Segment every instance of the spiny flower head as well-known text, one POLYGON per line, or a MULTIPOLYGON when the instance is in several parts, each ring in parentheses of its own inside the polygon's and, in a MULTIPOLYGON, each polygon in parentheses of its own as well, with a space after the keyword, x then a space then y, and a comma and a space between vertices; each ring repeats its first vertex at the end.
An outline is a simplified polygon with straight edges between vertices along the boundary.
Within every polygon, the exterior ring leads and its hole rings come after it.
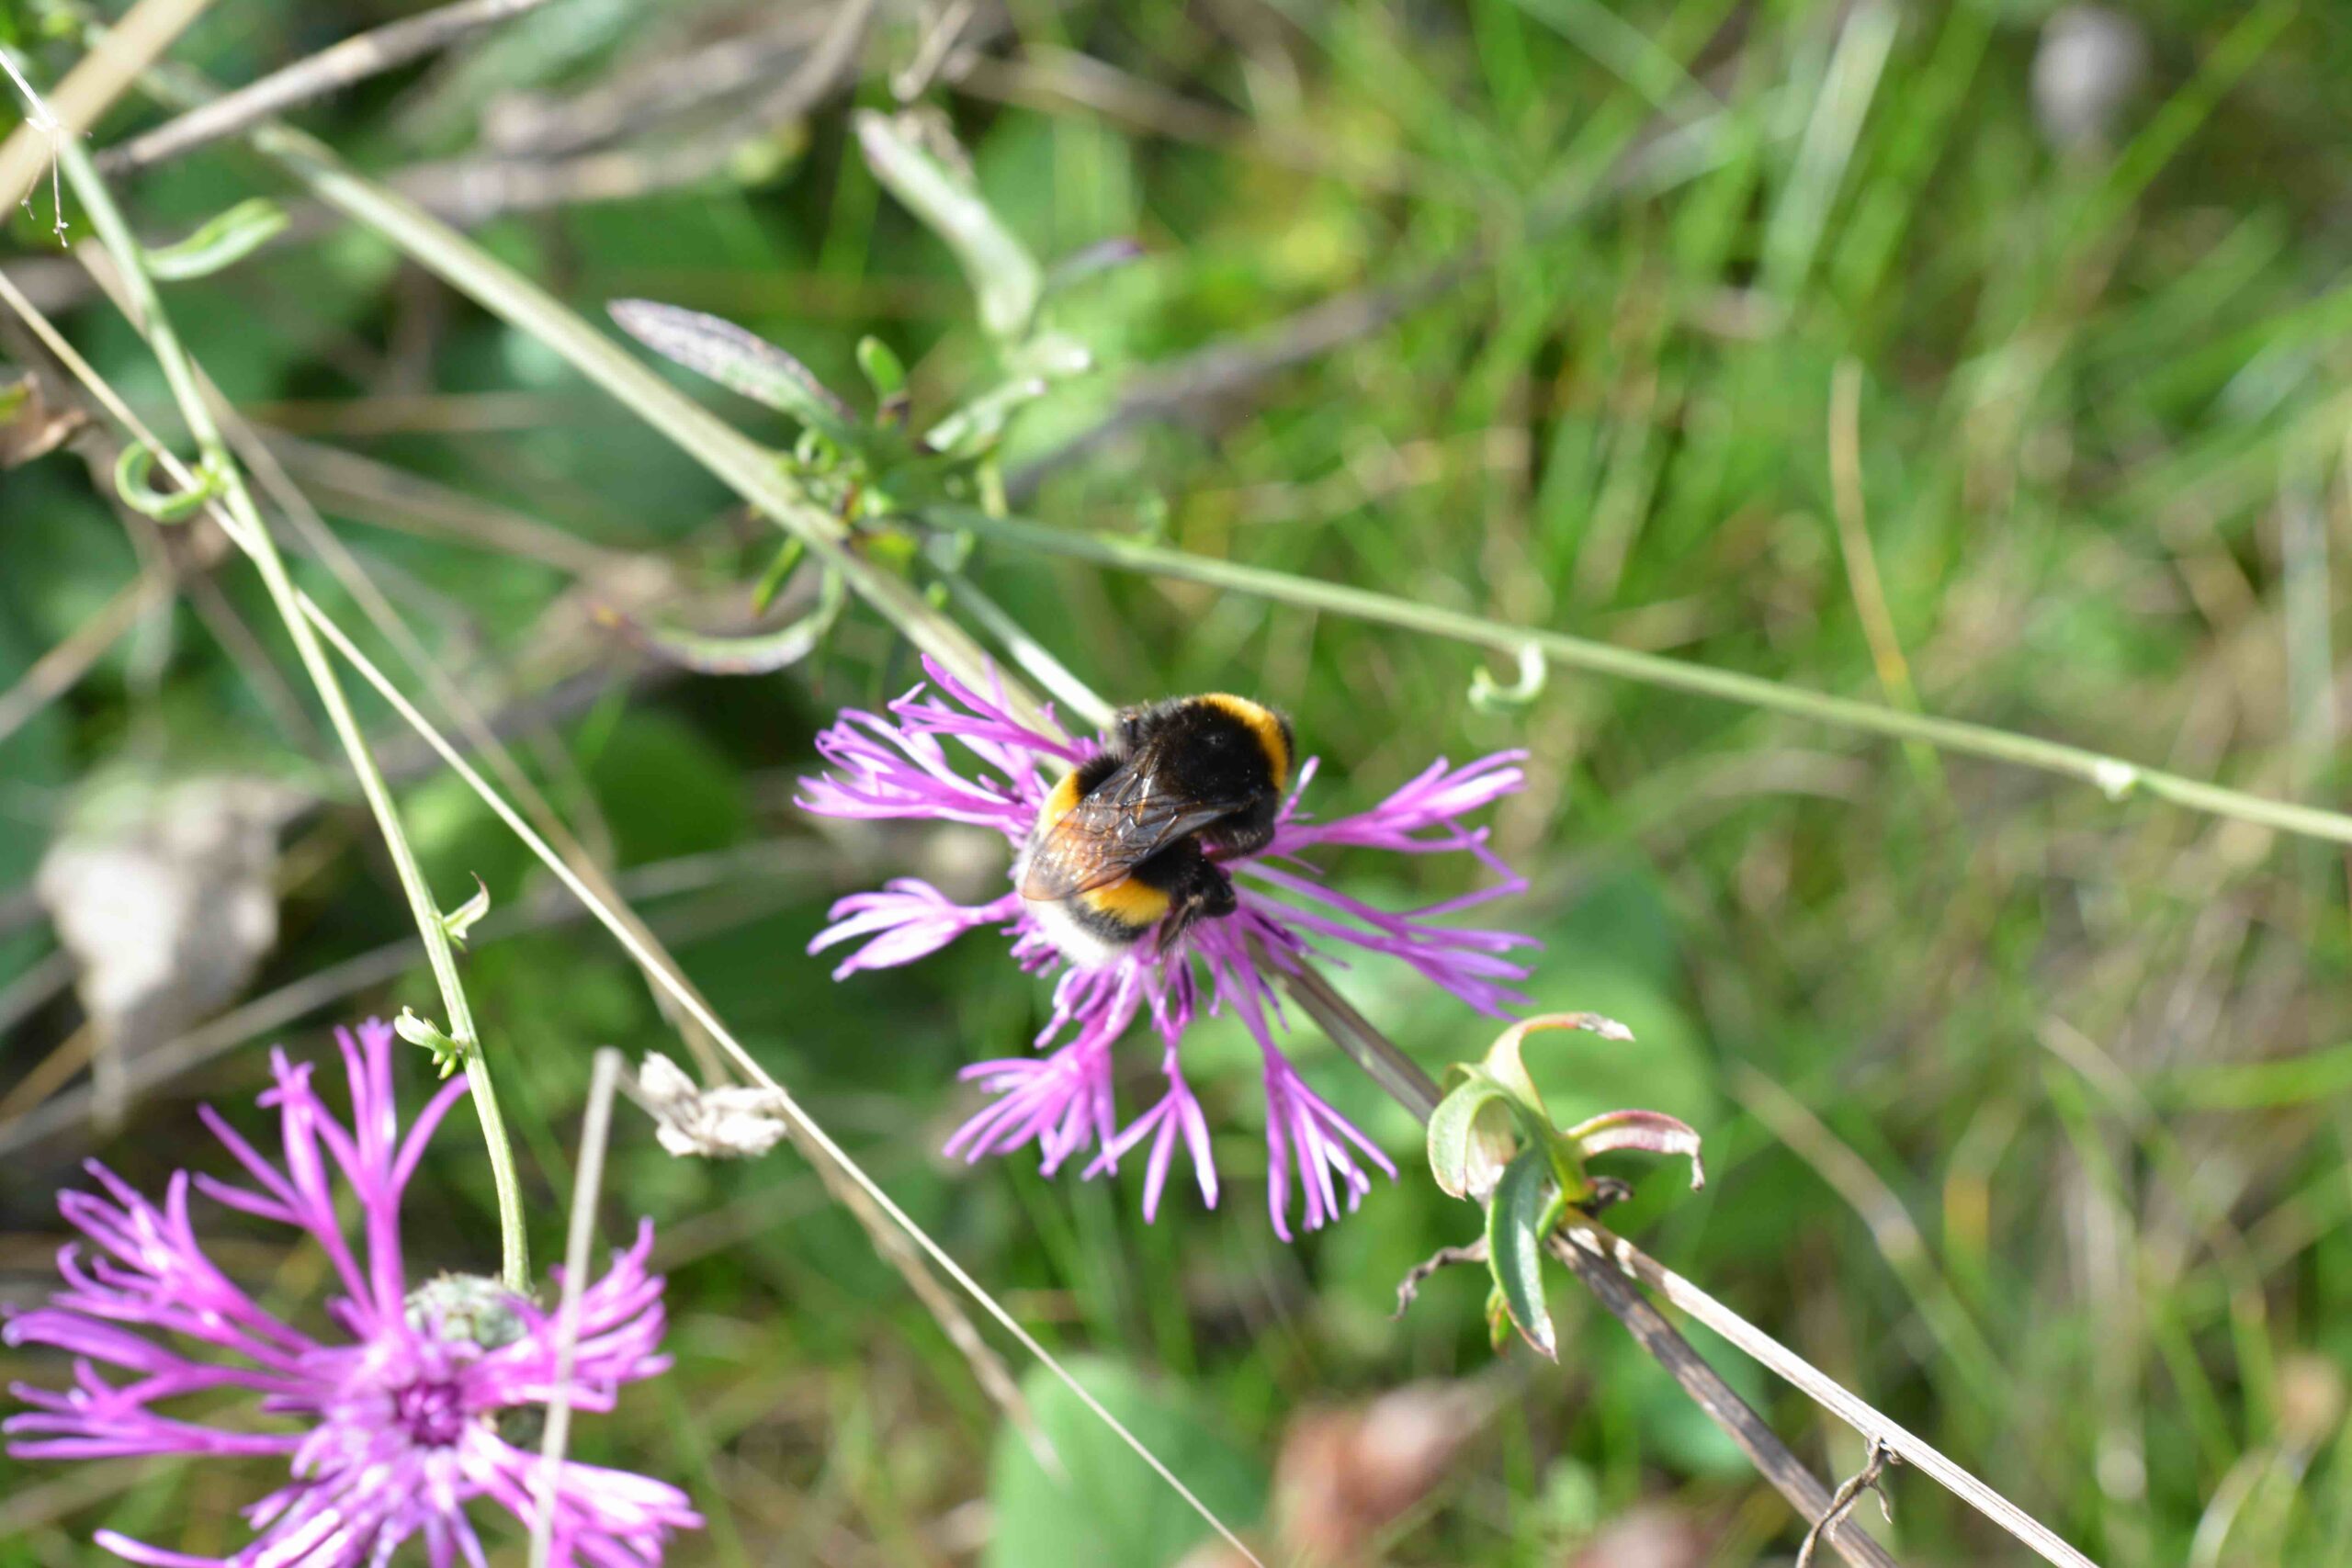
MULTIPOLYGON (((949 1139, 947 1151, 972 1160, 1035 1145, 1047 1173, 1091 1148, 1090 1177, 1148 1143, 1144 1207, 1154 1217, 1179 1144, 1190 1158, 1204 1201, 1214 1207, 1219 1191, 1204 1115, 1180 1066, 1179 1041, 1195 1016, 1231 1010, 1259 1045, 1267 1110, 1268 1201, 1274 1230, 1287 1241, 1294 1179, 1309 1229, 1352 1209, 1369 1186, 1366 1163, 1395 1176, 1384 1154, 1306 1083, 1275 1042, 1287 1024, 1275 987, 1310 953, 1337 964, 1349 948, 1398 960, 1479 1011, 1498 1016, 1525 999, 1513 987, 1528 972, 1507 955, 1532 940, 1510 931, 1453 925, 1448 919, 1525 887, 1464 818, 1521 785, 1522 753, 1505 751, 1457 769, 1442 758, 1368 811, 1318 823, 1300 807, 1317 768, 1307 760, 1281 808, 1272 841, 1257 853, 1221 863, 1236 878, 1239 908, 1230 916, 1193 922, 1168 945, 1148 942, 1098 967, 1069 965, 1017 890, 978 906, 960 905, 926 882, 906 877, 838 901, 812 953, 854 942, 834 977, 917 961, 979 926, 1004 931, 1015 960, 1028 972, 1059 971, 1037 1055, 986 1061, 964 1070, 995 1098, 949 1139), (1465 852, 1493 874, 1488 886, 1450 901, 1405 911, 1385 910, 1329 887, 1303 854, 1347 845, 1412 854, 1465 852), (1139 1016, 1148 1017, 1162 1045, 1163 1096, 1123 1129, 1114 1108, 1113 1046, 1139 1016)), ((798 804, 818 814, 847 818, 944 820, 996 829, 1017 850, 1029 840, 1058 773, 1101 754, 1099 742, 1069 739, 1013 715, 1000 685, 983 694, 926 658, 930 680, 876 714, 850 709, 816 739, 829 773, 804 780, 798 804)))
MULTIPOLYGON (((338 1037, 349 1088, 351 1121, 338 1121, 311 1083, 311 1067, 273 1051, 274 1085, 259 1101, 279 1113, 281 1160, 268 1160, 207 1106, 200 1113, 253 1184, 175 1173, 159 1207, 95 1160, 87 1168, 99 1190, 62 1192, 60 1210, 85 1239, 60 1251, 64 1288, 5 1324, 7 1344, 50 1346, 75 1357, 72 1388, 12 1388, 30 1410, 0 1423, 17 1459, 68 1459, 165 1455, 284 1456, 291 1482, 244 1510, 256 1538, 224 1560, 194 1556, 99 1531, 99 1544, 135 1562, 170 1568, 374 1568, 414 1535, 434 1568, 486 1562, 466 1505, 486 1497, 528 1524, 553 1483, 553 1562, 655 1568, 669 1530, 700 1526, 683 1492, 639 1474, 566 1461, 555 1470, 499 1434, 501 1414, 546 1405, 560 1386, 558 1315, 486 1279, 448 1275, 409 1289, 398 1226, 401 1201, 434 1130, 468 1086, 460 1077, 439 1090, 403 1135, 391 1089, 392 1028, 373 1020, 338 1037), (190 1193, 306 1234, 326 1253, 340 1289, 323 1308, 336 1333, 316 1337, 262 1307, 208 1258, 192 1224, 190 1193), (208 1395, 207 1415, 241 1393, 267 1422, 219 1427, 157 1408, 184 1395, 208 1395), (345 1196, 358 1215, 356 1246, 337 1213, 345 1196)), ((652 1235, 649 1225, 581 1295, 568 1396, 573 1409, 610 1410, 620 1384, 662 1371, 662 1280, 645 1270, 652 1235)))

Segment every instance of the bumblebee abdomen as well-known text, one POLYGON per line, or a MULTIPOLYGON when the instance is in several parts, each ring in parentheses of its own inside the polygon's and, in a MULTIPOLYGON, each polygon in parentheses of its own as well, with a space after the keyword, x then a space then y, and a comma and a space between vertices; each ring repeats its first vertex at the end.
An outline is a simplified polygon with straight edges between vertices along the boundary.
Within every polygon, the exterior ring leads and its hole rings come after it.
POLYGON ((1028 908, 1056 947, 1071 962, 1084 968, 1114 963, 1133 950, 1170 912, 1173 901, 1167 892, 1130 877, 1065 898, 1031 903, 1028 908))
POLYGON ((1072 901, 1082 905, 1088 912, 1140 932, 1166 915, 1172 903, 1170 892, 1147 884, 1139 875, 1132 875, 1122 880, 1080 893, 1072 901))

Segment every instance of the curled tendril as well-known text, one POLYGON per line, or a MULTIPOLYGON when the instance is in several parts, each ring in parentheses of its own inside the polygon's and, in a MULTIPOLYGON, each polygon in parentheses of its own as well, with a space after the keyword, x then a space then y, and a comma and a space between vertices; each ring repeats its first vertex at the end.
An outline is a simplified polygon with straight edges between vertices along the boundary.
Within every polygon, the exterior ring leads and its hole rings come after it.
POLYGON ((598 618, 649 652, 676 665, 701 673, 718 675, 752 675, 771 673, 797 662, 815 650, 838 619, 847 601, 847 586, 839 573, 827 568, 820 577, 818 602, 807 614, 775 630, 742 636, 720 636, 649 626, 609 607, 599 607, 598 618))
POLYGON ((187 489, 169 491, 156 490, 150 481, 158 455, 143 440, 126 446, 115 465, 114 484, 123 502, 140 513, 162 524, 183 523, 224 491, 227 476, 221 466, 209 455, 198 463, 193 472, 194 483, 187 489))
POLYGON ((1518 654, 1518 676, 1510 685, 1500 684, 1484 665, 1474 671, 1467 697, 1472 706, 1482 713, 1496 713, 1521 709, 1532 704, 1543 693, 1548 678, 1548 663, 1542 650, 1532 642, 1522 644, 1518 654))

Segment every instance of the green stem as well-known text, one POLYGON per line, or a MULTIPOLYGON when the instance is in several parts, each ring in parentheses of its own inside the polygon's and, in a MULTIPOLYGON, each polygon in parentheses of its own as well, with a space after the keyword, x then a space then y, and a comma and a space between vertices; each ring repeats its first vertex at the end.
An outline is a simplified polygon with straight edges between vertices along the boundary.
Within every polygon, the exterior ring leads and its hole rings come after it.
POLYGON ((199 471, 217 475, 220 500, 248 536, 247 547, 345 750, 397 870, 447 1013, 449 1036, 460 1046, 475 1107, 487 1140, 500 1216, 503 1277, 509 1289, 526 1294, 531 1284, 519 1183, 511 1146, 442 916, 399 819, 396 806, 323 648, 301 608, 298 592, 200 387, 196 371, 144 267, 141 248, 78 140, 65 137, 56 146, 62 168, 119 271, 125 292, 200 453, 199 471))
POLYGON ((2033 769, 2091 784, 2115 801, 2138 792, 2189 808, 2290 833, 2352 844, 2352 816, 2263 796, 2155 769, 2077 746, 1785 685, 1761 677, 1702 666, 1554 631, 1521 627, 1393 596, 1096 533, 1054 528, 1022 519, 993 517, 974 508, 930 508, 919 521, 930 526, 968 532, 983 539, 1140 573, 1203 583, 1277 602, 1514 653, 1530 648, 1565 666, 1657 687, 1690 693, 1841 728, 2033 769))
MULTIPOLYGON (((329 148, 282 124, 264 123, 246 133, 250 143, 326 205, 357 220, 498 317, 544 344, 702 465, 742 499, 796 537, 909 639, 961 678, 986 687, 994 668, 979 644, 900 577, 860 555, 843 522, 799 491, 773 451, 720 420, 537 286, 415 204, 345 169, 329 148)), ((1022 717, 1042 722, 1042 716, 1023 693, 1008 696, 1022 717)))

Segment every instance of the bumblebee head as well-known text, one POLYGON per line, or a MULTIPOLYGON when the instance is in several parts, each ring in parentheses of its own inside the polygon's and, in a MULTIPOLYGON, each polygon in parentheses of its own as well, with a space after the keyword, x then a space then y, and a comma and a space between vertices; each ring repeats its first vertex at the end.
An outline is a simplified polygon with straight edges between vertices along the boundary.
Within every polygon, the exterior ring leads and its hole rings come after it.
POLYGON ((1265 789, 1279 795, 1289 784, 1295 758, 1295 735, 1289 719, 1278 712, 1249 699, 1228 694, 1211 694, 1183 701, 1179 706, 1192 710, 1182 726, 1196 737, 1188 750, 1194 758, 1204 788, 1213 777, 1236 795, 1265 789))

